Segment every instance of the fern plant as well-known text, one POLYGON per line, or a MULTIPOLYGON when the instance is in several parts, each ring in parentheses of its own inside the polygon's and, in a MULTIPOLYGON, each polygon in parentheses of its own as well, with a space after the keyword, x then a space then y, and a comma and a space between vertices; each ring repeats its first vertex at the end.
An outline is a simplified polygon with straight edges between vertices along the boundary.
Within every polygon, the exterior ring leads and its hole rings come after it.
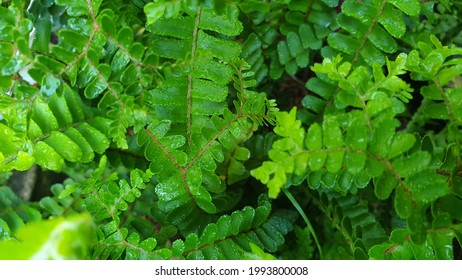
POLYGON ((405 1, 383 0, 352 1, 312 0, 193 1, 14 0, 1 2, 0 11, 0 202, 0 258, 109 259, 460 259, 462 233, 460 131, 462 110, 459 24, 460 5, 455 1, 405 1), (22 200, 7 187, 18 180, 18 174, 36 169, 55 172, 54 182, 34 183, 31 201, 22 200), (40 243, 29 239, 40 230, 40 243))

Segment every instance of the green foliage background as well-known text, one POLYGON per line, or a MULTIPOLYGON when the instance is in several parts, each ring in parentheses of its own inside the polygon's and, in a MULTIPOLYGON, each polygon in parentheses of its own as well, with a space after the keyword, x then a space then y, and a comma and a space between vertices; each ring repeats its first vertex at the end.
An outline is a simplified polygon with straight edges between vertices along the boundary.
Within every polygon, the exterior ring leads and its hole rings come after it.
POLYGON ((0 259, 444 259, 461 259, 462 234, 462 80, 461 1, 333 0, 156 0, 32 0, 3 0, 0 9, 0 186, 0 241, 0 259), (42 174, 52 174, 53 182, 44 183, 45 194, 20 199, 10 188, 19 174, 32 171, 36 165, 42 174))

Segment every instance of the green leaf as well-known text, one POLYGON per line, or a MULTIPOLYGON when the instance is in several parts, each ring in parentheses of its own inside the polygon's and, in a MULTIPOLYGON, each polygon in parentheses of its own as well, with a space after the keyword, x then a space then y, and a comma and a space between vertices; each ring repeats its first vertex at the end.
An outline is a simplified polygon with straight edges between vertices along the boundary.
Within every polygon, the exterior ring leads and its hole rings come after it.
POLYGON ((199 23, 199 27, 205 30, 209 30, 223 34, 229 36, 237 36, 242 32, 243 28, 241 21, 236 21, 235 18, 230 18, 227 14, 218 15, 213 11, 209 9, 203 9, 201 15, 200 21, 199 23))
POLYGON ((379 113, 393 106, 392 102, 388 96, 383 92, 378 92, 374 93, 371 100, 367 103, 366 107, 366 111, 371 117, 375 116, 379 113))
POLYGON ((438 216, 436 216, 432 224, 433 229, 435 230, 430 236, 433 247, 435 251, 436 259, 443 260, 450 260, 454 259, 453 244, 453 239, 455 235, 453 231, 446 227, 450 227, 452 223, 450 215, 445 214, 441 214, 438 216))
POLYGON ((73 118, 70 110, 68 105, 66 101, 62 96, 60 97, 56 94, 52 95, 48 101, 48 105, 51 110, 56 118, 60 127, 64 127, 69 126, 73 123, 73 118))
POLYGON ((353 55, 355 52, 355 50, 359 49, 359 42, 347 36, 343 35, 339 33, 332 33, 328 38, 328 42, 330 46, 340 51, 349 55, 353 55))
POLYGON ((437 200, 436 207, 442 212, 447 213, 453 218, 458 220, 462 220, 462 210, 461 212, 462 207, 461 200, 454 195, 447 195, 437 200))
POLYGON ((19 171, 22 171, 27 170, 32 166, 34 162, 33 157, 32 157, 28 154, 22 151, 19 151, 16 159, 14 162, 14 168, 19 171))
POLYGON ((202 185, 202 173, 199 167, 195 168, 190 168, 186 176, 186 181, 188 185, 189 190, 194 197, 199 207, 200 207, 205 211, 209 213, 216 213, 216 208, 212 201, 212 197, 202 185))
POLYGON ((287 35, 287 45, 291 56, 295 56, 299 53, 303 51, 303 47, 300 40, 299 36, 295 33, 293 32, 289 32, 287 35))
POLYGON ((34 37, 32 48, 36 50, 43 53, 48 53, 50 42, 50 38, 52 26, 52 17, 49 13, 45 13, 47 14, 41 16, 37 21, 35 25, 36 25, 36 34, 34 37))
POLYGON ((238 57, 240 53, 241 49, 238 43, 222 39, 211 36, 206 33, 202 31, 199 31, 198 36, 197 43, 198 47, 204 50, 210 51, 213 56, 224 61, 230 61, 238 57))
POLYGON ((82 52, 86 44, 87 38, 82 34, 73 30, 66 29, 62 29, 58 31, 58 35, 61 40, 60 39, 60 44, 67 49, 71 50, 75 49, 78 52, 82 52))
POLYGON ((323 144, 322 135, 322 131, 321 126, 317 123, 315 123, 310 126, 306 135, 305 142, 305 146, 310 150, 318 150, 322 148, 322 142, 323 144))
POLYGON ((158 35, 169 36, 180 39, 189 39, 194 31, 194 18, 190 17, 179 17, 174 19, 171 18, 167 19, 162 19, 164 18, 159 19, 153 24, 148 25, 147 28, 151 33, 158 35))
POLYGON ((411 215, 415 208, 412 197, 412 196, 413 195, 406 191, 401 187, 397 188, 397 189, 394 201, 394 206, 399 217, 403 218, 403 219, 407 218, 411 215))
POLYGON ((82 152, 78 145, 68 137, 64 134, 59 132, 53 131, 48 138, 43 141, 56 151, 66 160, 73 162, 79 161, 82 156, 82 152))
POLYGON ((329 117, 324 120, 323 125, 323 136, 324 144, 326 148, 331 150, 327 154, 326 167, 329 172, 336 173, 339 171, 342 165, 345 152, 342 149, 336 150, 343 145, 343 137, 338 123, 335 117, 329 117))
POLYGON ((274 173, 274 177, 268 182, 267 186, 269 190, 268 195, 271 198, 276 198, 279 194, 281 189, 284 185, 287 180, 286 174, 282 168, 277 168, 274 173))
POLYGON ((369 249, 368 254, 371 260, 381 260, 390 259, 391 256, 387 256, 389 255, 387 251, 391 248, 393 248, 393 244, 389 243, 382 243, 384 244, 375 245, 369 249))
POLYGON ((416 0, 390 0, 389 2, 405 13, 411 16, 416 16, 420 14, 421 6, 420 1, 416 0))
POLYGON ((398 184, 399 183, 397 178, 388 170, 384 171, 381 176, 374 180, 375 192, 375 194, 378 198, 383 200, 388 198, 391 194, 392 192, 398 184))
POLYGON ((386 5, 383 10, 382 13, 379 18, 379 23, 382 24, 387 31, 389 33, 396 38, 400 38, 405 34, 406 30, 406 26, 403 18, 399 12, 394 8, 390 5, 386 5))
POLYGON ((411 148, 414 144, 416 140, 415 136, 410 134, 396 134, 394 138, 389 150, 388 157, 391 159, 405 152, 411 148))
POLYGON ((453 233, 449 231, 442 231, 444 232, 439 232, 432 235, 431 234, 431 239, 433 247, 435 251, 436 259, 441 260, 454 260, 453 246, 452 242, 453 238, 453 233))
POLYGON ((381 156, 386 156, 389 151, 392 138, 395 132, 395 123, 392 117, 391 119, 388 114, 383 114, 375 119, 372 125, 375 131, 370 142, 369 150, 372 152, 377 154, 381 156))
POLYGON ((447 108, 446 104, 442 103, 429 103, 423 106, 423 110, 424 114, 431 118, 437 119, 448 120, 450 117, 447 108))
POLYGON ((88 142, 94 151, 98 153, 103 153, 109 146, 109 141, 105 135, 95 128, 86 123, 83 123, 77 127, 77 129, 88 142))
POLYGON ((438 174, 424 171, 416 174, 409 178, 405 180, 405 184, 412 193, 414 199, 421 202, 426 203, 430 203, 441 197, 442 197, 449 193, 449 187, 447 183, 447 179, 445 176, 438 174))
POLYGON ((251 155, 250 150, 246 149, 248 148, 241 147, 237 147, 234 152, 234 158, 241 161, 244 161, 249 159, 251 155))
POLYGON ((90 98, 88 99, 93 99, 99 96, 107 87, 108 86, 106 81, 105 80, 98 77, 97 77, 85 88, 84 93, 85 97, 90 98))
POLYGON ((360 114, 355 118, 351 121, 350 127, 347 129, 347 133, 345 139, 345 145, 355 150, 365 150, 367 146, 367 132, 366 125, 363 120, 364 120, 364 115, 360 114))
POLYGON ((37 99, 34 103, 34 105, 32 117, 35 122, 39 125, 43 133, 45 133, 58 129, 58 122, 56 118, 46 103, 41 99, 37 99))
POLYGON ((321 40, 318 39, 310 25, 305 24, 301 24, 298 31, 300 38, 302 44, 305 49, 309 47, 310 49, 314 49, 316 50, 321 48, 322 44, 321 40))
POLYGON ((326 118, 325 119, 323 123, 323 132, 324 132, 323 136, 324 144, 328 149, 332 148, 336 148, 342 146, 343 144, 343 139, 342 132, 341 132, 339 124, 335 116, 330 116, 326 118))
POLYGON ((408 177, 417 173, 426 168, 430 163, 431 159, 431 155, 424 151, 420 151, 404 157, 395 160, 392 164, 397 173, 401 177, 408 177))
MULTIPOLYGON (((407 221, 410 231, 410 236, 412 241, 417 245, 425 245, 424 242, 426 241, 427 235, 425 224, 421 221, 425 221, 423 208, 418 204, 414 204, 413 207, 414 208, 407 219, 407 221)), ((427 256, 434 253, 430 248, 426 248, 427 246, 423 247, 416 247, 421 250, 415 250, 415 254, 417 259, 428 259, 427 256), (424 252, 428 250, 430 252, 424 252), (420 253, 423 256, 419 256, 420 253), (424 251, 423 253, 420 251, 424 251)), ((433 259, 432 255, 429 259, 433 259)))
POLYGON ((48 169, 57 171, 61 169, 64 164, 64 160, 62 156, 54 149, 48 145, 44 142, 40 141, 34 146, 34 150, 33 154, 35 158, 36 163, 48 169))
POLYGON ((94 157, 93 149, 87 141, 82 135, 79 131, 72 127, 68 129, 67 129, 64 134, 75 143, 78 145, 80 150, 81 150, 82 156, 80 157, 80 161, 83 162, 87 162, 91 161, 94 157))

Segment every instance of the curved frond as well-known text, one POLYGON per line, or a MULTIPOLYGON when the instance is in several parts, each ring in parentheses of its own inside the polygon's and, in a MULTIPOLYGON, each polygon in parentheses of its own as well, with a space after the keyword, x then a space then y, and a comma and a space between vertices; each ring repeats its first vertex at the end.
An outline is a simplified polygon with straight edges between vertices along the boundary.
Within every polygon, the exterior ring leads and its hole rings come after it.
POLYGON ((291 231, 294 213, 287 212, 270 214, 271 208, 267 201, 263 201, 260 206, 254 209, 250 207, 245 207, 242 211, 237 211, 228 216, 223 216, 215 223, 207 225, 201 235, 191 234, 186 237, 185 241, 179 240, 172 245, 172 251, 174 255, 178 255, 190 259, 241 259, 246 252, 252 252, 251 243, 270 252, 275 252, 284 242, 284 235, 291 231))
POLYGON ((45 168, 53 170, 61 170, 66 162, 91 162, 97 153, 104 153, 109 146, 109 140, 106 136, 108 120, 94 115, 89 107, 85 106, 79 96, 64 84, 61 94, 55 94, 46 99, 39 97, 35 98, 29 106, 29 101, 15 101, 10 103, 2 113, 8 125, 9 119, 14 121, 19 109, 23 108, 29 112, 26 127, 18 126, 12 128, 4 124, 0 124, 1 143, 0 152, 1 157, 0 170, 6 171, 14 169, 19 170, 27 170, 35 163, 45 168))

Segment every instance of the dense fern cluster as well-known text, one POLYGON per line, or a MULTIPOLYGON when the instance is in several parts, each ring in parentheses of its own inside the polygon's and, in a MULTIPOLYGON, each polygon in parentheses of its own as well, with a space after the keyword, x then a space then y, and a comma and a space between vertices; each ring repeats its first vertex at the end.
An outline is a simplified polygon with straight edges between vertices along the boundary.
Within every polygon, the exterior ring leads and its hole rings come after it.
POLYGON ((452 259, 461 257, 462 230, 462 157, 462 110, 460 5, 457 1, 333 0, 224 1, 162 0, 116 0, 13 0, 0 2, 0 186, 0 252, 0 258, 173 259, 452 259), (8 187, 18 174, 35 167, 64 175, 64 179, 43 187, 49 193, 29 201, 21 199, 8 187))

